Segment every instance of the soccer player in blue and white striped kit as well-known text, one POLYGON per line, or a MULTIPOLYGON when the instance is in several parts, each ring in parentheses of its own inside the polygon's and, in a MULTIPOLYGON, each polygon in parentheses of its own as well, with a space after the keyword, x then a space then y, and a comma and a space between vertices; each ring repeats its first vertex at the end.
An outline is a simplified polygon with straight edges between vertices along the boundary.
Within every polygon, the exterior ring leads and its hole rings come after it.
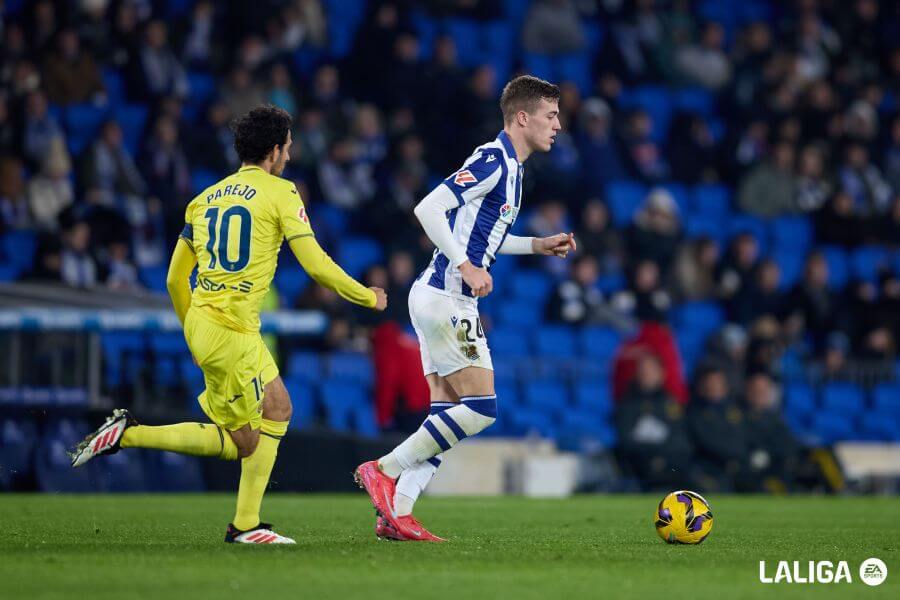
POLYGON ((508 234, 521 209, 523 164, 533 152, 549 152, 561 127, 558 115, 559 87, 533 76, 519 76, 505 85, 500 102, 505 127, 494 140, 478 147, 459 170, 446 179, 419 203, 414 212, 436 248, 432 261, 412 287, 409 297, 410 318, 419 339, 423 368, 431 392, 431 414, 417 431, 384 457, 360 465, 355 474, 358 483, 367 490, 378 513, 376 535, 397 540, 444 541, 424 528, 411 514, 415 502, 440 465, 440 455, 462 439, 476 434, 495 422, 497 410, 492 361, 479 316, 477 299, 488 295, 493 288, 489 269, 498 254, 539 254, 563 257, 576 248, 572 233, 562 233, 546 238, 521 237, 508 234))

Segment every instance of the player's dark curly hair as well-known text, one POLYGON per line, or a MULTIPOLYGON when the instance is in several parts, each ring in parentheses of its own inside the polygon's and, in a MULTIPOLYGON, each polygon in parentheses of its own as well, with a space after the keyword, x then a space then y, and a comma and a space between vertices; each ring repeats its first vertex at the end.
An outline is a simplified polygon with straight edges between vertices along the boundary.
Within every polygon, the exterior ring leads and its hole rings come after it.
POLYGON ((500 102, 505 124, 511 122, 519 111, 523 110, 530 114, 534 113, 541 99, 545 99, 552 102, 558 102, 560 98, 560 90, 558 86, 536 77, 528 75, 523 75, 512 80, 504 87, 500 102))
POLYGON ((285 111, 270 104, 255 107, 247 113, 234 119, 231 123, 231 129, 234 134, 234 147, 238 156, 243 163, 257 164, 262 162, 273 150, 275 146, 281 146, 286 143, 288 134, 293 122, 291 116, 285 111))

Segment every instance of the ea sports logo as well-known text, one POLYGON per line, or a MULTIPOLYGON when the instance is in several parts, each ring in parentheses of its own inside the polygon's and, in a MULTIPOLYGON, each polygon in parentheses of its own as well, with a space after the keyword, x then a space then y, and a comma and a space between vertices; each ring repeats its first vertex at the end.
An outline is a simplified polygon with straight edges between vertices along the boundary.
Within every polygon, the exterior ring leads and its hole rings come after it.
POLYGON ((877 586, 883 583, 887 576, 887 568, 885 563, 881 560, 877 558, 869 558, 862 562, 859 571, 859 575, 862 582, 870 586, 877 586))

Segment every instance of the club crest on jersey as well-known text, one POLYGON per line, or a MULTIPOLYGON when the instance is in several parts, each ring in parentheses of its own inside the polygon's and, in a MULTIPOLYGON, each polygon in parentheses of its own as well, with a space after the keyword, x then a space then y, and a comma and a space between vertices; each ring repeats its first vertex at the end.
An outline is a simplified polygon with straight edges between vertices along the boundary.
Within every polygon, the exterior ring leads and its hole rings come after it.
POLYGON ((467 169, 458 172, 454 178, 454 183, 459 186, 464 187, 469 184, 474 183, 478 181, 476 177, 467 169))

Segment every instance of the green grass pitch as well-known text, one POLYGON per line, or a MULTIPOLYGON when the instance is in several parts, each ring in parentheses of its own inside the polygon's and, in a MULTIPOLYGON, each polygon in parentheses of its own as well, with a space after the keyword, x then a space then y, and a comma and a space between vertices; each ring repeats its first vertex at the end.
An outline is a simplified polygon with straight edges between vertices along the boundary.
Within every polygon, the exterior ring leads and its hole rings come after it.
POLYGON ((451 538, 447 544, 378 542, 373 535, 373 511, 362 493, 355 495, 271 495, 264 501, 264 516, 299 542, 295 547, 238 547, 222 543, 224 528, 232 514, 234 498, 230 495, 116 495, 94 496, 0 495, 0 598, 263 598, 413 598, 417 600, 491 598, 535 599, 616 598, 853 598, 900 597, 900 501, 892 498, 770 497, 709 497, 716 519, 711 536, 700 546, 668 546, 658 539, 651 524, 657 496, 583 496, 565 500, 506 498, 422 499, 416 512, 435 533, 451 538), (759 560, 848 560, 853 584, 760 584, 759 560), (889 576, 880 587, 868 587, 858 580, 859 562, 874 555, 887 563, 889 576))

